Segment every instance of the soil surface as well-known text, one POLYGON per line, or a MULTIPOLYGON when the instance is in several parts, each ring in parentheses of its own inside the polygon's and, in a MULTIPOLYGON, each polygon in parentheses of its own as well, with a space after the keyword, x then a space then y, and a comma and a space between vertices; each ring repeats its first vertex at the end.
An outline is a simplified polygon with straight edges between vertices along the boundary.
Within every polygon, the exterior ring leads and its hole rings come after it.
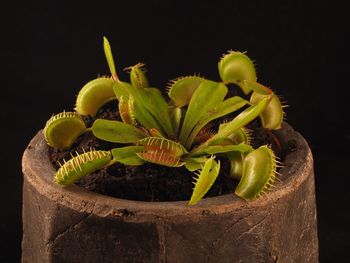
MULTIPOLYGON (((114 197, 132 200, 147 201, 172 201, 189 200, 192 194, 193 188, 193 174, 183 167, 173 168, 149 163, 139 166, 125 166, 119 163, 113 165, 86 176, 76 182, 77 185, 94 192, 114 197)), ((91 132, 87 132, 78 138, 77 142, 68 150, 58 150, 50 148, 50 157, 53 165, 58 169, 58 161, 69 160, 71 151, 81 153, 92 148, 98 150, 106 150, 126 145, 122 144, 110 143, 98 139, 93 136, 91 132)), ((267 144, 271 146, 275 153, 282 161, 287 153, 294 150, 293 146, 293 142, 289 142, 285 145, 279 140, 277 131, 269 131, 261 127, 259 120, 256 120, 247 126, 252 132, 252 143, 254 148, 267 144)), ((216 196, 224 194, 233 193, 234 189, 238 182, 229 176, 230 166, 228 159, 218 157, 217 159, 221 161, 221 166, 220 173, 216 181, 205 197, 216 196)), ((104 106, 98 113, 96 118, 101 118, 113 120, 121 120, 118 112, 117 101, 112 101, 104 106)), ((91 126, 93 119, 89 117, 84 117, 87 127, 91 126)))

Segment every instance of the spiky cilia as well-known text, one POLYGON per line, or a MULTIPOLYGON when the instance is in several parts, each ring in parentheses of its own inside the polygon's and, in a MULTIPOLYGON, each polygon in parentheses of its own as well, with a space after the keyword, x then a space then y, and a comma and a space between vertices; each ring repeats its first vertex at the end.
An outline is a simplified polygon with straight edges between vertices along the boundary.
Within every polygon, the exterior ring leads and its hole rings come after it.
POLYGON ((130 72, 130 82, 122 81, 118 77, 109 41, 104 36, 104 51, 112 77, 98 78, 87 83, 78 94, 76 105, 77 113, 59 114, 48 121, 45 130, 45 137, 49 145, 55 148, 69 148, 80 134, 90 130, 98 139, 126 145, 109 151, 91 151, 77 155, 63 164, 56 174, 56 183, 67 185, 87 174, 117 162, 127 165, 142 165, 147 162, 165 166, 176 167, 183 166, 194 173, 195 186, 189 204, 194 205, 202 199, 214 183, 220 171, 220 162, 215 160, 216 157, 227 158, 231 165, 230 175, 240 181, 234 193, 244 199, 252 200, 261 196, 273 186, 276 176, 277 161, 273 152, 266 144, 254 150, 251 144, 251 135, 245 126, 259 116, 263 127, 269 129, 279 129, 283 120, 283 108, 278 97, 267 87, 258 82, 253 62, 245 53, 231 51, 222 57, 218 65, 220 81, 209 80, 197 75, 180 77, 168 83, 168 100, 164 98, 160 90, 151 86, 145 74, 142 63, 127 68, 130 72), (101 119, 96 119, 91 127, 86 128, 80 116, 87 115, 94 117, 99 109, 109 100, 117 100, 122 121, 101 119), (232 97, 227 96, 231 84, 238 85, 247 96, 251 93, 250 98, 232 97))

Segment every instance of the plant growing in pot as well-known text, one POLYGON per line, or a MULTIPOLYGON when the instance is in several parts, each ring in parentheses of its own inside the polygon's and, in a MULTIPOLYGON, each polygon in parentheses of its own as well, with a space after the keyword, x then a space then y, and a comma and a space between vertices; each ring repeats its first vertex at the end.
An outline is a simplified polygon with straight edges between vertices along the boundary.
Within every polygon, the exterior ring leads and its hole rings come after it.
MULTIPOLYGON (((209 80, 196 75, 177 78, 168 85, 168 102, 159 89, 150 87, 141 63, 126 69, 130 70, 130 83, 121 81, 117 75, 109 42, 104 37, 104 50, 112 77, 101 77, 87 83, 78 94, 75 112, 64 112, 53 116, 46 124, 43 134, 48 145, 52 147, 51 153, 63 156, 69 153, 70 159, 61 161, 53 179, 44 183, 50 185, 48 192, 40 194, 50 196, 51 204, 57 207, 51 215, 49 224, 53 229, 54 223, 64 225, 61 230, 52 229, 46 239, 47 260, 54 262, 74 262, 93 258, 92 262, 100 260, 99 251, 103 251, 103 262, 113 262, 117 256, 119 262, 238 262, 242 260, 271 262, 278 258, 285 262, 306 258, 311 262, 317 259, 317 238, 316 233, 312 163, 311 156, 306 144, 283 120, 283 106, 272 90, 257 82, 254 64, 245 53, 231 51, 222 57, 219 63, 220 82, 209 80), (142 167, 148 165, 158 168, 165 167, 169 173, 180 169, 185 184, 192 180, 194 184, 189 202, 141 202, 101 196, 82 190, 73 184, 103 170, 113 171, 113 167, 142 167), (275 153, 268 144, 253 147, 251 132, 245 127, 258 117, 265 133, 273 137, 269 142, 278 145, 279 150, 286 152, 286 145, 291 144, 300 151, 306 145, 302 158, 308 160, 303 167, 298 162, 299 173, 306 173, 296 177, 292 185, 285 184, 293 176, 285 177, 281 171, 281 183, 275 183, 280 166, 275 153), (312 242, 310 247, 297 250, 284 240, 281 223, 289 219, 284 213, 295 210, 300 201, 304 202, 294 221, 297 229, 290 230, 307 237, 299 237, 298 242, 312 242), (91 245, 91 222, 98 222, 94 229, 99 225, 104 240, 114 240, 112 247, 104 241, 85 255, 71 257, 71 247, 82 243, 91 245), (207 198, 200 202, 221 175, 233 183, 228 188, 240 198, 232 198, 233 194, 207 198), (104 119, 99 117, 104 106, 111 101, 118 102, 117 119, 104 119), (108 142, 105 149, 85 149, 82 137, 95 137, 97 141, 108 142), (276 225, 276 236, 269 234, 268 222, 276 225), (283 127, 280 135, 271 131, 283 127), (68 241, 72 235, 78 237, 78 241, 68 241), (80 218, 75 222, 70 221, 67 217, 80 218), (242 96, 237 96, 237 88, 241 89, 242 96), (185 170, 192 172, 193 176, 183 172, 185 170), (58 210, 67 210, 63 215, 58 210), (312 218, 303 222, 308 215, 312 218), (250 95, 249 100, 242 97, 250 95), (274 187, 278 188, 268 193, 274 187), (226 169, 222 169, 223 162, 226 169)), ((22 259, 35 258, 28 251, 22 259)), ((29 237, 22 242, 25 251, 29 237)), ((283 167, 287 173, 291 167, 283 167)), ((29 212, 24 211, 25 220, 29 212)), ((91 143, 94 148, 100 144, 91 143)))

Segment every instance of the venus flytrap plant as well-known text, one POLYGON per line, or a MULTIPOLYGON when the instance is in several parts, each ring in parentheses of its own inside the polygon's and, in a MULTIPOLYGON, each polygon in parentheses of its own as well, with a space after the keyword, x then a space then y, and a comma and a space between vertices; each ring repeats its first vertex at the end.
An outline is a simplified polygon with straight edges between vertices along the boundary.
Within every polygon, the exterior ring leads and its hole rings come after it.
POLYGON ((210 157, 210 158, 206 160, 204 164, 202 169, 198 172, 195 173, 197 177, 194 178, 195 182, 195 186, 193 192, 193 194, 189 202, 189 205, 194 205, 200 201, 203 197, 209 190, 214 183, 216 179, 219 174, 220 168, 220 162, 216 162, 213 157, 210 157))
MULTIPOLYGON (((281 125, 284 117, 284 113, 282 109, 282 105, 277 95, 273 94, 271 100, 264 110, 260 115, 262 126, 268 129, 275 130, 281 128, 281 125)), ((250 99, 250 102, 254 104, 263 99, 265 95, 262 94, 257 92, 253 92, 250 99)))
POLYGON ((242 81, 247 81, 256 82, 257 78, 255 69, 253 61, 244 53, 230 50, 228 54, 223 55, 223 56, 218 64, 219 73, 221 78, 225 83, 229 83, 236 84, 241 87, 241 88, 246 95, 252 91, 251 87, 246 86, 242 81))
POLYGON ((57 172, 55 176, 55 181, 59 184, 63 185, 67 185, 71 184, 83 176, 102 168, 108 164, 111 160, 112 154, 108 151, 100 151, 93 150, 80 154, 76 153, 76 156, 71 159, 63 164, 64 165, 60 164, 60 168, 57 172))
POLYGON ((113 87, 114 83, 111 78, 104 77, 100 77, 89 82, 81 89, 77 97, 75 110, 82 115, 89 115, 94 117, 99 109, 106 103, 111 100, 115 99, 115 95, 113 91, 113 87))
POLYGON ((173 101, 176 106, 180 108, 185 106, 188 105, 194 92, 205 79, 199 76, 192 76, 180 77, 170 82, 167 88, 168 90, 168 94, 169 98, 173 101))
POLYGON ((267 145, 259 147, 257 150, 252 151, 245 156, 243 162, 244 162, 243 167, 242 176, 240 181, 235 191, 235 194, 245 199, 251 200, 263 195, 267 191, 273 186, 275 180, 276 172, 277 165, 276 158, 273 152, 267 145))
POLYGON ((254 104, 266 97, 270 96, 271 101, 264 111, 260 115, 261 122, 263 127, 271 130, 280 128, 284 116, 283 107, 277 95, 272 92, 272 90, 257 82, 257 78, 254 64, 246 54, 235 51, 229 51, 228 54, 223 55, 218 65, 220 76, 224 83, 237 84, 247 96, 252 91, 250 102, 254 104))
POLYGON ((139 143, 144 146, 144 151, 137 153, 137 156, 146 161, 166 166, 173 167, 178 167, 182 166, 186 163, 180 160, 182 156, 187 153, 187 150, 180 144, 168 139, 160 137, 147 137, 147 138, 140 140, 139 143))
POLYGON ((94 117, 99 109, 106 103, 111 100, 115 99, 115 94, 113 89, 115 82, 120 82, 120 81, 116 72, 114 61, 111 50, 108 40, 104 36, 104 49, 106 56, 107 62, 109 66, 111 72, 112 78, 104 77, 100 77, 89 82, 81 89, 77 97, 75 109, 79 114, 84 115, 89 115, 94 117))
POLYGON ((80 116, 80 115, 74 112, 62 112, 51 117, 47 122, 44 129, 43 133, 47 144, 54 148, 63 148, 61 149, 69 148, 81 134, 85 132, 87 129, 84 122, 80 116))
POLYGON ((169 103, 165 99, 159 89, 150 86, 143 69, 144 65, 140 63, 128 68, 130 75, 130 82, 122 82, 117 74, 111 49, 108 40, 104 37, 104 50, 112 77, 99 78, 86 84, 79 93, 76 105, 76 113, 62 114, 49 120, 45 128, 45 137, 49 145, 55 148, 69 148, 77 137, 86 131, 91 130, 94 136, 102 140, 126 145, 122 147, 103 151, 92 150, 75 156, 63 164, 56 174, 56 183, 67 185, 90 173, 118 162, 127 165, 142 165, 147 162, 170 167, 184 167, 195 174, 194 181, 194 190, 189 204, 193 205, 203 198, 214 183, 220 171, 220 161, 215 161, 216 157, 227 158, 231 165, 230 175, 241 181, 234 192, 243 199, 252 200, 261 196, 273 186, 278 165, 273 151, 265 145, 254 150, 250 144, 252 138, 245 126, 259 116, 263 126, 268 129, 279 129, 283 118, 283 110, 278 97, 268 88, 257 82, 256 72, 253 63, 245 53, 231 51, 222 57, 219 63, 219 72, 222 82, 211 81, 199 76, 180 77, 169 83, 168 88, 169 103), (87 128, 79 115, 89 115, 94 117, 99 109, 109 100, 117 100, 121 121, 113 120, 96 119, 90 128, 87 128), (228 84, 236 84, 247 94, 252 93, 249 100, 236 96, 227 98, 228 84), (239 110, 242 111, 235 117, 224 121, 217 127, 216 123, 239 110))

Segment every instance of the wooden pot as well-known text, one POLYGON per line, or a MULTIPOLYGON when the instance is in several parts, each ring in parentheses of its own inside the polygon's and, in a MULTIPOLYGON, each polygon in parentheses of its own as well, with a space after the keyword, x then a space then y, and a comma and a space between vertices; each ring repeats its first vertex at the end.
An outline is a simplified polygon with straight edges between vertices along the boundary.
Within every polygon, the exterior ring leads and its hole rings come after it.
POLYGON ((303 137, 286 123, 278 134, 287 146, 293 144, 294 151, 288 153, 284 162, 285 167, 280 170, 281 175, 275 189, 263 197, 251 202, 244 201, 233 194, 203 199, 197 206, 189 207, 185 201, 171 202, 146 202, 125 200, 102 195, 87 191, 77 186, 61 187, 53 182, 55 170, 49 160, 48 149, 41 131, 33 138, 24 153, 22 163, 24 177, 23 194, 23 225, 22 262, 75 262, 79 263, 98 262, 178 262, 182 263, 191 262, 284 262, 318 262, 318 246, 314 183, 313 162, 311 151, 303 137))

